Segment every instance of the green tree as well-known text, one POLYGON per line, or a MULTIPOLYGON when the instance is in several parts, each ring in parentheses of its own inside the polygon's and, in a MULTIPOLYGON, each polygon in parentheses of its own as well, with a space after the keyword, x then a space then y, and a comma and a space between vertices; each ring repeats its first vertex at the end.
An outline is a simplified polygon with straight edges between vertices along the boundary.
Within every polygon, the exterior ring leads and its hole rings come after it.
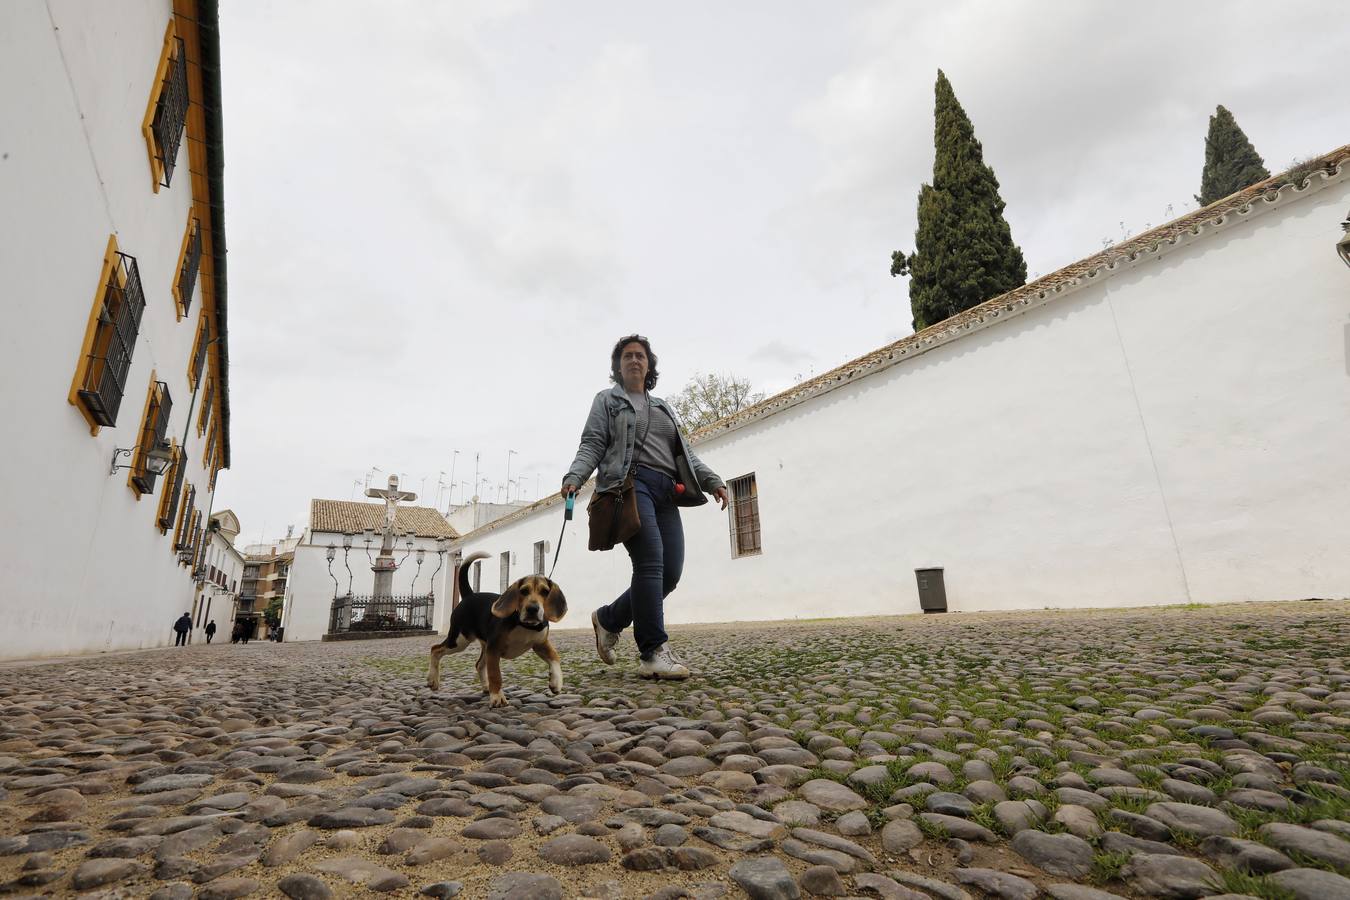
POLYGON ((935 157, 932 184, 922 184, 918 200, 918 222, 913 253, 893 252, 891 275, 910 275, 909 287, 914 329, 919 330, 1026 283, 1026 264, 1020 248, 1013 242, 1009 225, 1003 215, 1004 205, 993 170, 983 162, 981 143, 975 138, 972 125, 944 73, 939 69, 935 91, 935 157))
POLYGON ((1195 199, 1205 206, 1270 177, 1262 159, 1229 110, 1219 104, 1214 115, 1209 118, 1209 127, 1205 142, 1205 163, 1202 175, 1201 192, 1195 199))
POLYGON ((274 628, 279 626, 284 605, 282 598, 274 597, 269 602, 263 614, 264 621, 270 626, 274 628))
POLYGON ((726 417, 763 400, 765 395, 761 392, 754 392, 749 381, 732 375, 704 374, 696 373, 683 389, 669 401, 683 427, 691 432, 726 417))

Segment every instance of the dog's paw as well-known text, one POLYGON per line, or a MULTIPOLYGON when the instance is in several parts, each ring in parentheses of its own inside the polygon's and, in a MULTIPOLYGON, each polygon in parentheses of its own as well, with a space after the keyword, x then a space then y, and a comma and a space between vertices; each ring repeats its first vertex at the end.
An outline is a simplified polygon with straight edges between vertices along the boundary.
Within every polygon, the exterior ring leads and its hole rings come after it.
POLYGON ((490 694, 490 707, 503 707, 508 705, 507 697, 500 693, 490 694))
POLYGON ((561 679, 556 681, 550 680, 549 687, 550 693, 556 695, 562 692, 563 685, 561 679))

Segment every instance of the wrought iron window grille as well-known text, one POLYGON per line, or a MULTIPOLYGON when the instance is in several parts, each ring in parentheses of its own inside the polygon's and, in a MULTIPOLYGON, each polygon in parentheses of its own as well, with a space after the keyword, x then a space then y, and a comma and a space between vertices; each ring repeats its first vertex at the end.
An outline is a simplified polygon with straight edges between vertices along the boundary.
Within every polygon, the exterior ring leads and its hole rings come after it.
POLYGON ((151 126, 163 174, 162 185, 169 188, 176 164, 176 159, 185 127, 189 100, 185 46, 182 38, 175 38, 174 54, 164 77, 151 126))
POLYGON ((147 464, 152 451, 168 451, 170 446, 167 439, 167 427, 172 405, 168 386, 165 382, 157 381, 150 401, 150 405, 143 423, 131 480, 141 494, 152 494, 159 475, 147 464))
POLYGON ((730 522, 733 558, 761 553, 760 523, 755 475, 752 473, 743 477, 732 479, 729 484, 731 499, 731 511, 730 522))
POLYGON ((178 280, 178 294, 184 316, 190 308, 193 293, 199 269, 202 252, 202 239, 199 219, 194 217, 191 221, 190 234, 178 280))
POLYGON ((188 457, 184 449, 179 448, 175 457, 170 482, 167 505, 158 522, 161 528, 167 529, 173 527, 182 491, 182 486, 188 457))
POLYGON ((134 258, 118 251, 106 285, 91 352, 88 357, 82 386, 77 393, 80 402, 99 425, 115 426, 123 396, 145 303, 138 267, 134 258))

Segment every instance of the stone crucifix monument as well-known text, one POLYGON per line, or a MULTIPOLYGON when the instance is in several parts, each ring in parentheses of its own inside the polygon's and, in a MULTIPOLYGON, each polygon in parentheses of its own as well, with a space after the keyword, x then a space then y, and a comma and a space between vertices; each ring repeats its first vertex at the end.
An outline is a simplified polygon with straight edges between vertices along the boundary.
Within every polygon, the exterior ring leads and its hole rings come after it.
POLYGON ((390 474, 387 488, 367 488, 366 496, 382 499, 386 505, 380 550, 373 564, 374 582, 371 605, 367 614, 371 617, 393 615, 393 579, 397 566, 393 557, 396 534, 397 505, 400 501, 409 502, 416 500, 416 494, 399 490, 398 476, 390 474))

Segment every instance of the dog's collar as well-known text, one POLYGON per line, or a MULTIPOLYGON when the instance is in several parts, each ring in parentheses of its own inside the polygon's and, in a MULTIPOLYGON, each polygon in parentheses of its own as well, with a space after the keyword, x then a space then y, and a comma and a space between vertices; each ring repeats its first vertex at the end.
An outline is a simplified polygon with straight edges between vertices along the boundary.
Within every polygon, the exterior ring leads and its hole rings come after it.
POLYGON ((548 628, 548 622, 544 621, 538 625, 530 625, 522 621, 518 623, 520 627, 529 630, 539 632, 537 631, 542 631, 548 628))

